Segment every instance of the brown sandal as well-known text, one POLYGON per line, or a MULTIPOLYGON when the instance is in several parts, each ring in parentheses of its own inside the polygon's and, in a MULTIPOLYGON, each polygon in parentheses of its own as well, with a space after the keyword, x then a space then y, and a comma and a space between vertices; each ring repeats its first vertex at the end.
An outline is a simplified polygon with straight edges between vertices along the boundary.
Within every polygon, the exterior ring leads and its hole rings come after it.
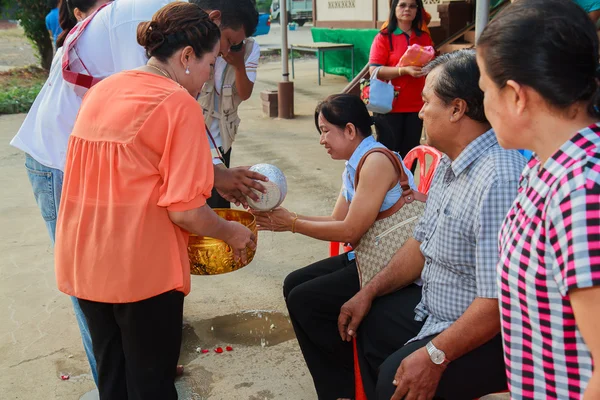
POLYGON ((184 366, 182 365, 177 365, 176 370, 176 376, 179 377, 183 375, 184 373, 184 366))

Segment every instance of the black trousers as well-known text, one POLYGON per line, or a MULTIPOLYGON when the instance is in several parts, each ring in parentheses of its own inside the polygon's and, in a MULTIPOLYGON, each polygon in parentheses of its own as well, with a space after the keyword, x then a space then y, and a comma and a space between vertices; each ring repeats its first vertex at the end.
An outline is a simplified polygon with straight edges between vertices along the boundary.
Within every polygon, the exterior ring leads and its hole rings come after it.
POLYGON ((100 400, 166 400, 177 399, 177 393, 174 384, 182 337, 182 321, 184 297, 183 292, 171 291, 139 302, 119 304, 102 303, 79 299, 79 303, 88 323, 91 335, 97 365, 100 400))
MULTIPOLYGON (((212 208, 231 208, 231 203, 223 198, 213 186, 211 197, 207 200, 207 204, 212 208)), ((227 168, 229 168, 230 164, 232 148, 230 148, 228 152, 224 153, 222 148, 220 148, 221 153, 225 162, 224 163, 227 168)))
POLYGON ((375 119, 382 120, 390 127, 388 132, 383 131, 378 140, 389 149, 398 152, 403 159, 409 151, 419 145, 423 127, 423 122, 418 116, 418 112, 413 113, 398 113, 376 114, 375 119))
MULTIPOLYGON (((421 331, 422 323, 414 320, 414 309, 421 299, 422 288, 416 285, 411 285, 396 292, 375 300, 370 311, 357 332, 357 338, 361 371, 366 394, 369 399, 389 400, 396 388, 392 383, 398 368, 404 358, 426 345, 435 335, 404 345, 407 341, 415 337, 421 331)), ((471 400, 487 394, 505 390, 507 385, 501 338, 499 334, 490 341, 449 364, 443 375, 436 392, 436 399, 457 400, 471 400)))
POLYGON ((351 343, 342 341, 338 332, 337 323, 341 306, 355 295, 359 290, 359 280, 355 262, 348 261, 346 254, 326 259, 291 273, 285 278, 283 290, 290 317, 302 352, 313 379, 319 400, 334 400, 340 398, 354 398, 353 348, 351 343))

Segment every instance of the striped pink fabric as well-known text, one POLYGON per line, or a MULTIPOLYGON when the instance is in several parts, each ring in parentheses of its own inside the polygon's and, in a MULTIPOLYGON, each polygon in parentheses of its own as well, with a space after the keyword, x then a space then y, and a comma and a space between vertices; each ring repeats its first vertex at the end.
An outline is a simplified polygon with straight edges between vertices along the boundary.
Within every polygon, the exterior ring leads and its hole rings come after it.
POLYGON ((569 295, 572 290, 600 285, 600 124, 582 130, 566 143, 542 166, 535 156, 523 171, 518 196, 507 216, 500 232, 499 292, 507 374, 512 399, 581 399, 592 373, 593 366, 591 355, 577 327, 569 295))
POLYGON ((62 72, 63 78, 68 85, 76 92, 78 96, 83 97, 88 89, 99 82, 101 78, 91 76, 83 61, 79 56, 76 49, 76 43, 96 14, 112 2, 108 2, 100 7, 83 21, 77 24, 69 33, 63 45, 64 49, 62 61, 62 72))

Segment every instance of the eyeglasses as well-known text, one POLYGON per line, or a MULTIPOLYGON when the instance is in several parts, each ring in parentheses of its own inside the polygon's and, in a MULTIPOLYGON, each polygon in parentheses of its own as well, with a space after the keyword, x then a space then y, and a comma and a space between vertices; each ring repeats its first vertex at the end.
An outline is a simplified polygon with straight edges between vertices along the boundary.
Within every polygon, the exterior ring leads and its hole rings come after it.
POLYGON ((418 5, 413 3, 412 4, 402 3, 398 3, 397 7, 401 9, 405 9, 408 8, 411 10, 416 10, 418 7, 418 5))

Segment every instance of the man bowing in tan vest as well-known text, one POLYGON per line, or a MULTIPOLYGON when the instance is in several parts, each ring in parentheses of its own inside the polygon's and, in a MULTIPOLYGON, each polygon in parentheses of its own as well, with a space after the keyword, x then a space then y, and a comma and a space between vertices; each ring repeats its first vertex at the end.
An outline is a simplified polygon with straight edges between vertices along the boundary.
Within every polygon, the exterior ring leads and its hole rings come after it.
MULTIPOLYGON (((232 46, 231 51, 226 55, 218 57, 214 67, 213 78, 204 85, 199 98, 199 102, 203 109, 205 120, 212 139, 209 137, 212 149, 215 154, 215 164, 222 163, 228 168, 230 163, 231 153, 231 147, 236 135, 241 121, 238 115, 238 108, 240 104, 251 96, 256 78, 260 49, 259 45, 250 36, 255 32, 246 32, 248 39, 236 46, 232 46)), ((213 208, 230 208, 230 202, 222 197, 215 189, 207 204, 213 208)), ((229 11, 235 12, 236 2, 218 0, 200 0, 195 3, 207 3, 203 9, 210 8, 212 2, 219 1, 221 13, 229 11), (225 10, 231 6, 233 10, 225 10)), ((256 19, 258 14, 247 17, 256 19)))

